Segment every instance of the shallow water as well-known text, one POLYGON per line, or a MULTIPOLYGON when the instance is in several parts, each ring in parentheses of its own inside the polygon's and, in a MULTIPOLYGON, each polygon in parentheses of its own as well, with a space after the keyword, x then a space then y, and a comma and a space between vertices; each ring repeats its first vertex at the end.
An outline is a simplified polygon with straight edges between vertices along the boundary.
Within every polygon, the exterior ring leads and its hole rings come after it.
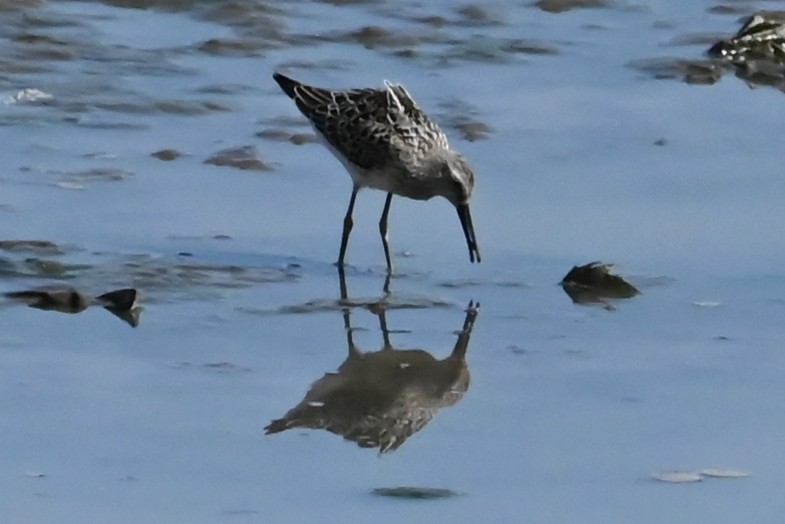
POLYGON ((740 15, 783 6, 780 2, 623 2, 551 13, 547 3, 478 2, 460 9, 409 2, 129 2, 0 2, 0 240, 45 240, 51 244, 0 244, 0 293, 63 282, 93 296, 124 286, 139 288, 143 312, 135 330, 98 307, 73 315, 0 304, 0 512, 7 522, 304 522, 372 519, 376 522, 491 521, 586 522, 772 522, 782 514, 784 425, 777 413, 784 390, 781 320, 785 311, 782 235, 784 178, 780 174, 783 92, 772 86, 751 86, 727 70, 714 85, 694 85, 645 64, 701 60, 711 41, 735 33, 740 15), (478 181, 471 207, 484 262, 471 266, 455 213, 445 201, 417 202, 394 199, 389 230, 398 270, 385 297, 382 247, 376 227, 384 195, 367 190, 359 195, 348 256, 347 299, 342 301, 335 260, 351 183, 338 162, 310 138, 312 132, 270 76, 276 68, 312 84, 347 88, 401 81, 474 164, 478 181), (348 353, 342 306, 349 304, 355 344, 365 352, 385 347, 376 309, 384 307, 391 346, 449 356, 471 300, 481 304, 465 359, 472 379, 466 392, 396 450, 381 456, 325 431, 296 429, 265 437, 263 428, 298 403, 315 380, 338 369, 348 353), (558 284, 571 267, 597 260, 619 264, 614 270, 642 291, 637 297, 589 306, 573 304, 558 284), (750 477, 675 484, 653 481, 652 473, 708 469, 749 471, 750 477), (241 148, 250 169, 204 163, 218 153, 241 148), (168 162, 152 155, 167 148, 180 154, 168 162))

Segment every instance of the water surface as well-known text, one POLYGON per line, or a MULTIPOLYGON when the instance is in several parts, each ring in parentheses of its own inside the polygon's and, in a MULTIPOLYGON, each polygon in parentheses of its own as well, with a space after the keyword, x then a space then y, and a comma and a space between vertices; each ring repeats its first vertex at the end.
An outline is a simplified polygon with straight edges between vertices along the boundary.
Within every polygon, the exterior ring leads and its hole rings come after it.
POLYGON ((750 86, 727 70, 714 85, 694 85, 641 64, 703 59, 711 40, 735 33, 740 15, 783 5, 770 2, 623 2, 553 12, 546 4, 482 2, 456 7, 407 2, 2 2, 0 16, 0 240, 43 240, 51 244, 7 244, 0 252, 0 292, 64 283, 92 296, 123 287, 139 288, 143 310, 136 329, 95 306, 73 316, 4 302, 0 311, 0 512, 8 522, 311 522, 315 520, 601 522, 770 522, 783 514, 782 377, 783 258, 782 91, 770 86, 750 86), (357 87, 400 81, 444 128, 478 172, 472 211, 484 262, 471 266, 454 211, 446 201, 415 202, 394 198, 389 231, 398 273, 384 294, 384 259, 377 228, 384 195, 367 190, 359 195, 349 250, 345 301, 334 266, 351 182, 337 161, 312 139, 309 127, 270 76, 277 69, 315 85, 357 87), (300 401, 313 381, 339 368, 348 353, 343 306, 350 305, 354 342, 364 352, 385 347, 377 310, 384 307, 391 346, 446 357, 453 350, 471 300, 481 303, 465 360, 472 379, 466 392, 396 450, 381 456, 325 431, 299 429, 265 437, 263 428, 300 401), (614 270, 642 292, 636 298, 591 306, 573 304, 558 284, 570 268, 596 260, 619 264, 614 270), (725 468, 752 473, 750 477, 675 484, 653 481, 651 473, 725 468), (249 162, 226 166, 204 161, 238 148, 249 162), (390 494, 449 494, 420 498, 390 494))

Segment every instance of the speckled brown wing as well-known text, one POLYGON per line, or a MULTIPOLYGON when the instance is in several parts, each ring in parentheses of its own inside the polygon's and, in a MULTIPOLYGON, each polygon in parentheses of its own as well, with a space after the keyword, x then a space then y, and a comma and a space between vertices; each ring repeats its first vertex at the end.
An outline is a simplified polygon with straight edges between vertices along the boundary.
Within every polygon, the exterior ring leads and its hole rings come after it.
POLYGON ((449 149, 448 139, 442 129, 422 111, 408 92, 402 85, 386 82, 387 88, 388 103, 398 106, 398 110, 390 113, 397 115, 398 119, 393 125, 396 132, 406 146, 422 152, 435 148, 449 149))
POLYGON ((333 148, 352 163, 363 169, 380 169, 406 156, 416 155, 437 146, 447 147, 447 139, 439 127, 428 118, 402 86, 387 84, 388 89, 358 89, 337 91, 305 85, 277 73, 274 77, 282 88, 295 102, 300 111, 309 119, 315 128, 333 148))

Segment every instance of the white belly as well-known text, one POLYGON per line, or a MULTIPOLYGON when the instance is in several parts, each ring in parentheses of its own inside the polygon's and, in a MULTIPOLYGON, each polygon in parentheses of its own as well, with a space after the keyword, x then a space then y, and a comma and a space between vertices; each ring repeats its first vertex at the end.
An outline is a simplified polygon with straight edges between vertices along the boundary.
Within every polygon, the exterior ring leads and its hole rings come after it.
POLYGON ((317 130, 317 135, 322 143, 339 161, 351 176, 354 185, 361 188, 366 187, 417 200, 427 200, 437 195, 427 180, 418 177, 408 176, 396 168, 386 169, 375 169, 367 170, 359 167, 351 162, 337 149, 324 139, 322 135, 317 130))

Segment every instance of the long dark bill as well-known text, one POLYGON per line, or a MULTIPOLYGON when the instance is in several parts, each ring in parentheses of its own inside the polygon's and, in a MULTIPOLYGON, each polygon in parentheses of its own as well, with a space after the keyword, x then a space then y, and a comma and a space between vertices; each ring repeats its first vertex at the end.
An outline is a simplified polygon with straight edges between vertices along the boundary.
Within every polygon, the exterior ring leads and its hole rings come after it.
POLYGON ((457 211, 466 240, 469 251, 471 263, 481 262, 481 258, 475 235, 468 203, 457 205, 457 211))

